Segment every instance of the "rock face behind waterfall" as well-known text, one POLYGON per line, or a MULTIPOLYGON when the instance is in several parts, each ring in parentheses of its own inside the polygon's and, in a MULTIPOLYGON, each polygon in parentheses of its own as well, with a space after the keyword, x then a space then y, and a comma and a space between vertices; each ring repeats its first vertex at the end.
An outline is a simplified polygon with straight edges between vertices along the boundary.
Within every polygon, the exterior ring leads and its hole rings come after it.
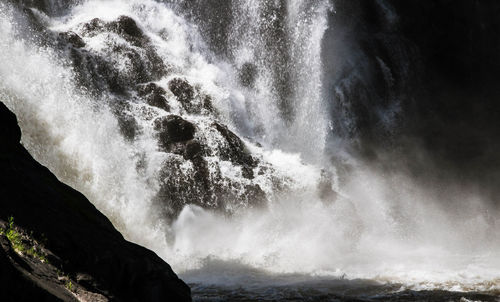
POLYGON ((400 169, 403 164, 425 183, 434 173, 440 181, 447 178, 474 183, 480 186, 492 188, 491 197, 497 199, 499 185, 498 154, 500 149, 499 104, 500 91, 497 78, 500 71, 500 45, 498 35, 500 24, 497 17, 500 10, 500 2, 490 1, 455 1, 439 0, 426 2, 414 0, 405 1, 389 0, 379 1, 335 0, 336 14, 331 15, 329 28, 323 41, 323 58, 326 73, 325 88, 328 93, 335 135, 350 142, 363 158, 400 169), (394 158, 401 158, 396 165, 394 158))
POLYGON ((82 194, 62 183, 46 168, 35 161, 19 142, 21 137, 21 132, 17 124, 15 115, 0 102, 0 197, 0 289, 0 301, 191 301, 189 287, 177 277, 168 264, 151 251, 125 240, 105 216, 98 211, 82 194))

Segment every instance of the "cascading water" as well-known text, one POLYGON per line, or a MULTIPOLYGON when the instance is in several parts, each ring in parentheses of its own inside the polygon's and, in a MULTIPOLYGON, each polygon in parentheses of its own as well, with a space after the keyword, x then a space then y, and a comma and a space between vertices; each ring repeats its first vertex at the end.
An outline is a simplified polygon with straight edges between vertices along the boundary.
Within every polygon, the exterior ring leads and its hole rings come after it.
POLYGON ((325 142, 326 132, 326 109, 321 99, 322 74, 321 69, 321 38, 327 26, 327 15, 332 8, 330 1, 294 1, 290 2, 276 1, 259 1, 255 2, 235 1, 233 5, 233 23, 230 27, 227 47, 233 60, 242 72, 255 73, 252 85, 247 100, 253 126, 262 129, 262 133, 256 132, 260 136, 265 136, 270 144, 302 153, 310 159, 321 157, 325 142))
MULTIPOLYGON (((399 285, 395 288, 500 291, 498 219, 476 195, 455 189, 451 197, 462 200, 459 211, 448 209, 432 192, 415 185, 404 173, 383 175, 357 163, 349 174, 339 182, 335 167, 325 154, 331 121, 323 86, 325 74, 322 67, 323 40, 334 5, 329 0, 306 1, 212 1, 211 11, 199 12, 204 6, 196 1, 110 0, 103 1, 89 0, 75 3, 69 7, 47 1, 50 9, 32 8, 23 12, 14 1, 0 4, 0 98, 18 116, 23 133, 23 143, 36 159, 48 167, 62 180, 84 193, 131 240, 151 248, 169 262, 188 283, 200 284, 199 290, 210 291, 210 286, 232 288, 248 287, 262 295, 257 289, 303 282, 361 278, 399 285), (203 25, 221 21, 224 37, 207 41, 203 25), (218 10, 231 15, 220 17, 218 10)), ((286 297, 282 291, 267 294, 286 297)))

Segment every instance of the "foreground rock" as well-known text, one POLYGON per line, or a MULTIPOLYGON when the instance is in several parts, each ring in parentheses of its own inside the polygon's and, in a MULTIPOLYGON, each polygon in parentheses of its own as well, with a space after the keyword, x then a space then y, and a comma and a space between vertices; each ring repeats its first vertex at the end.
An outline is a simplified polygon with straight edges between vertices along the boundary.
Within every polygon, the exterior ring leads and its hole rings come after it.
POLYGON ((19 142, 21 135, 15 116, 0 102, 0 199, 0 301, 191 301, 189 287, 177 277, 168 264, 161 259, 154 253, 140 246, 126 241, 105 216, 98 211, 82 194, 62 183, 46 168, 35 161, 19 142))

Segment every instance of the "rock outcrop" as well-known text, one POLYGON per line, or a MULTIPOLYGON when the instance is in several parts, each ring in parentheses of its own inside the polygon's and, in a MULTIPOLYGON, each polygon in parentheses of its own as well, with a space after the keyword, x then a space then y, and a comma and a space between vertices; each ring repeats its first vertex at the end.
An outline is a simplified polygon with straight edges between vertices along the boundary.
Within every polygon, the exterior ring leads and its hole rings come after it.
MULTIPOLYGON (((207 89, 197 79, 182 73, 182 67, 176 65, 175 60, 171 61, 164 44, 168 39, 167 31, 157 32, 148 27, 148 23, 135 14, 121 15, 109 20, 88 16, 61 31, 47 26, 43 19, 35 13, 27 22, 37 34, 39 43, 53 49, 74 72, 74 82, 99 103, 105 103, 117 119, 119 130, 125 139, 132 143, 151 138, 157 141, 157 149, 165 159, 158 168, 160 188, 156 195, 156 199, 161 208, 165 209, 167 220, 172 219, 188 204, 195 204, 208 209, 215 209, 230 214, 240 208, 264 205, 275 187, 269 166, 260 155, 251 153, 242 139, 234 132, 235 128, 217 105, 227 102, 207 89)), ((24 12, 34 12, 33 7, 53 17, 43 1, 11 0, 24 12)), ((257 70, 249 63, 242 67, 242 80, 246 86, 252 86, 257 70)), ((137 167, 144 167, 144 158, 137 162, 137 167)), ((63 10, 59 13, 63 15, 68 13, 63 10)))
POLYGON ((14 114, 0 102, 0 200, 0 300, 5 301, 191 301, 189 287, 177 277, 168 264, 151 251, 125 240, 106 217, 102 214, 80 193, 59 181, 48 169, 36 162, 20 143, 21 133, 14 114))

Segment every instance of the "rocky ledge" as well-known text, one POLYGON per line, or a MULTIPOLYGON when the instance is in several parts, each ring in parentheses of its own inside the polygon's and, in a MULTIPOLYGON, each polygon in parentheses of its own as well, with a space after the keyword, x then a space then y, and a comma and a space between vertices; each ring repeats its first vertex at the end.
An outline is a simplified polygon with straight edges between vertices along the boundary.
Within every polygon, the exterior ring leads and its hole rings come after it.
POLYGON ((15 116, 4 104, 0 103, 0 209, 0 301, 191 301, 190 289, 172 270, 170 266, 153 252, 125 240, 106 217, 95 208, 81 193, 62 183, 45 167, 36 162, 20 143, 21 133, 15 116))

